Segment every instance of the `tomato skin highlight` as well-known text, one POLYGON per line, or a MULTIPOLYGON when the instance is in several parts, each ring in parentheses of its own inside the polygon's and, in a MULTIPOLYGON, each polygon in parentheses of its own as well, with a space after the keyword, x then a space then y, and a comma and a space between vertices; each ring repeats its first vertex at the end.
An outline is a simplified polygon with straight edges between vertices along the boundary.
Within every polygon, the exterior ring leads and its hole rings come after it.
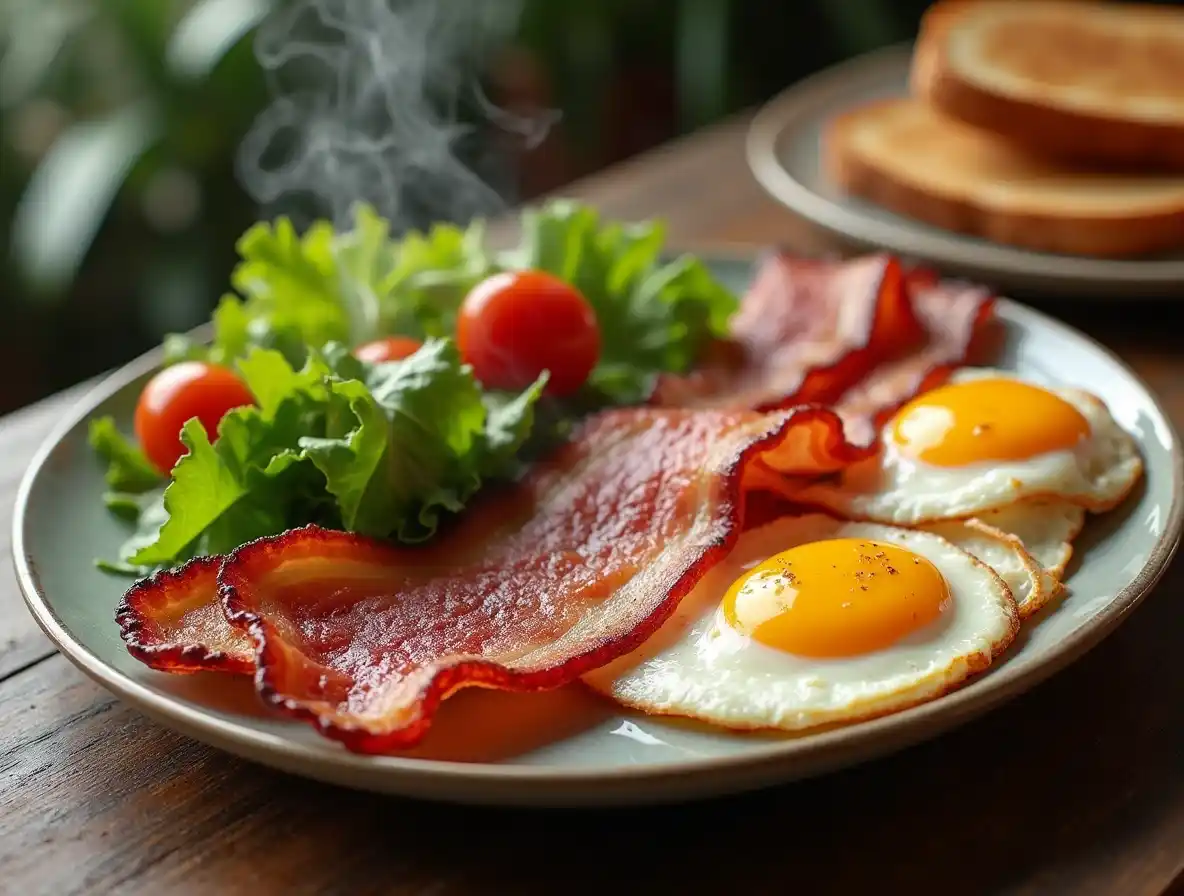
POLYGON ((138 400, 134 421, 135 432, 144 453, 166 476, 186 450, 180 438, 181 429, 188 420, 195 417, 202 423, 212 443, 216 438, 217 426, 223 416, 233 408, 255 404, 254 397, 243 381, 233 372, 225 368, 198 361, 185 361, 161 370, 146 384, 138 400))
POLYGON ((353 350, 354 356, 361 361, 374 364, 404 359, 413 354, 422 347, 422 343, 410 337, 398 336, 392 336, 371 341, 359 346, 353 350))
POLYGON ((571 395, 580 389, 599 360, 602 339, 594 311, 578 290, 558 278, 542 271, 508 271, 491 276, 473 288, 462 303, 457 324, 457 343, 462 359, 472 366, 475 376, 488 388, 520 390, 534 382, 544 369, 551 373, 544 392, 557 397, 571 395))

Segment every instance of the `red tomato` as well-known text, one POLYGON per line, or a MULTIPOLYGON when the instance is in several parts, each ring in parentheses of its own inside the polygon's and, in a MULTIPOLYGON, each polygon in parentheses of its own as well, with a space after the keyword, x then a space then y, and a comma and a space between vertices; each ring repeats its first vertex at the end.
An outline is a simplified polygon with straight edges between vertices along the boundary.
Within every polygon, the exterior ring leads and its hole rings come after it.
POLYGON ((457 327, 457 344, 463 360, 472 366, 475 376, 489 388, 522 389, 533 383, 544 369, 551 373, 545 392, 558 396, 571 395, 583 385, 600 357, 600 332, 593 310, 576 288, 540 270, 498 273, 475 286, 462 302, 457 327))
POLYGON ((423 344, 411 337, 393 336, 366 343, 354 349, 353 353, 355 357, 362 361, 374 364, 391 361, 400 360, 414 354, 423 344))
POLYGON ((164 368, 148 382, 139 398, 134 419, 135 432, 146 455, 166 475, 186 450, 180 438, 181 427, 190 419, 196 417, 203 425, 211 440, 215 439, 219 421, 232 408, 254 404, 253 395, 240 378, 228 369, 197 361, 186 361, 164 368))

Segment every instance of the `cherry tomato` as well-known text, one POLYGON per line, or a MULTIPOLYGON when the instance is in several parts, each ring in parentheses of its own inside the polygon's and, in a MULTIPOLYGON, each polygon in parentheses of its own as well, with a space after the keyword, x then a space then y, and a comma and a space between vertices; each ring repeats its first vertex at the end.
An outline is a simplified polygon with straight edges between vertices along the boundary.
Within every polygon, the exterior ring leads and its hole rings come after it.
POLYGON ((240 378, 228 369, 197 361, 185 361, 163 369, 148 382, 139 398, 134 419, 135 432, 146 455, 166 475, 186 450, 180 438, 181 427, 190 419, 196 417, 203 425, 212 442, 215 438, 219 421, 232 408, 254 404, 253 395, 240 378))
POLYGON ((354 349, 353 353, 355 357, 362 361, 374 364, 391 361, 400 360, 414 354, 423 344, 411 337, 393 336, 366 343, 354 349))
POLYGON ((457 326, 457 344, 463 360, 472 366, 475 376, 489 388, 522 389, 533 383, 544 369, 551 373, 545 392, 558 396, 571 395, 581 387, 600 358, 600 331, 593 311, 580 292, 560 279, 538 270, 499 273, 474 286, 461 305, 457 326))

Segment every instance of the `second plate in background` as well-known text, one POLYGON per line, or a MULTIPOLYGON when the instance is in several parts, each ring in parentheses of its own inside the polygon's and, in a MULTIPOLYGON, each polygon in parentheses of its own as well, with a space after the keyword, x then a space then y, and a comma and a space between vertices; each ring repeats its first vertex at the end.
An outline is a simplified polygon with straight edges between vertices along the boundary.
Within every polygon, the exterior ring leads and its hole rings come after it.
POLYGON ((1004 292, 1067 295, 1093 299, 1184 298, 1184 254, 1136 260, 1117 260, 1042 253, 1007 246, 949 231, 900 215, 864 200, 849 196, 829 181, 821 167, 822 136, 827 123, 836 113, 873 100, 907 95, 912 45, 897 45, 842 63, 794 85, 765 105, 752 120, 747 141, 747 159, 756 179, 769 194, 797 214, 859 249, 882 249, 939 267, 946 274, 980 280, 1004 292))

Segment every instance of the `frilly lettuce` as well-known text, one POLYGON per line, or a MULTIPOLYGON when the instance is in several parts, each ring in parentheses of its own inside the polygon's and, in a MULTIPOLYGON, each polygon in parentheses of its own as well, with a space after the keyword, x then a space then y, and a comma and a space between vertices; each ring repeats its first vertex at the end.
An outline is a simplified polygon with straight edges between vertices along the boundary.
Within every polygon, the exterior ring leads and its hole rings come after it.
POLYGON ((310 354, 298 371, 275 349, 252 348, 237 367, 258 401, 256 406, 234 409, 223 418, 214 441, 195 418, 186 424, 181 436, 187 451, 173 468, 168 486, 159 491, 159 479, 129 475, 132 447, 106 418, 92 423, 92 440, 106 447, 112 491, 107 505, 120 515, 137 519, 137 532, 122 546, 120 562, 106 567, 142 573, 198 555, 224 553, 248 541, 311 522, 377 537, 416 543, 432 536, 445 514, 459 511, 486 481, 514 475, 517 453, 531 432, 534 406, 546 381, 544 376, 522 393, 493 400, 482 391, 450 340, 429 339, 417 353, 404 360, 374 365, 360 363, 335 343, 310 354))
POLYGON ((602 356, 589 381, 584 399, 594 395, 598 403, 632 403, 644 399, 657 373, 688 371, 707 342, 724 334, 738 300, 699 260, 687 254, 671 260, 663 259, 664 228, 660 221, 627 225, 602 221, 595 209, 572 201, 557 200, 523 213, 521 239, 515 248, 495 254, 484 246, 484 223, 478 220, 465 229, 444 223, 394 240, 388 223, 363 204, 356 208, 353 228, 339 233, 320 221, 299 237, 288 219, 255 225, 239 240, 240 263, 231 277, 236 293, 223 297, 213 315, 214 339, 208 348, 175 336, 166 342, 169 360, 201 356, 225 365, 257 346, 279 350, 292 365, 301 365, 307 352, 334 341, 355 345, 383 335, 400 334, 420 338, 452 336, 460 303, 476 283, 498 271, 530 268, 548 271, 577 287, 593 308, 601 331, 602 356))

